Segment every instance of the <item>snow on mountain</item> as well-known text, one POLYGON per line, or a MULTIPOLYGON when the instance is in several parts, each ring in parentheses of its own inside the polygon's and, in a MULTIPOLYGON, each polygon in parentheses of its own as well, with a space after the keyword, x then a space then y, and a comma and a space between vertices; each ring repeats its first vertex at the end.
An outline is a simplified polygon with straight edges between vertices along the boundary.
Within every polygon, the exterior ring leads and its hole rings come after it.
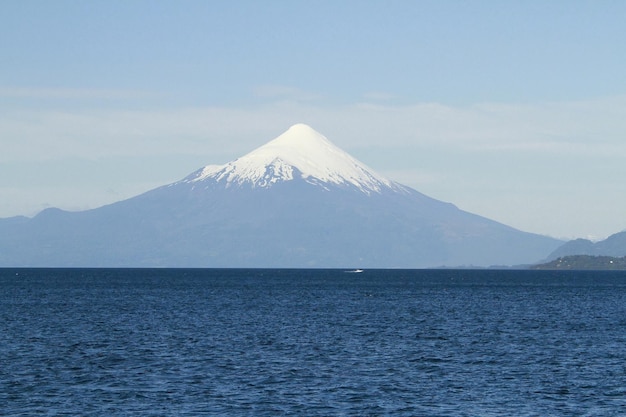
POLYGON ((284 133, 268 143, 237 159, 224 165, 209 165, 197 171, 181 182, 194 183, 210 180, 225 183, 226 187, 247 184, 253 187, 267 188, 279 182, 302 178, 308 183, 322 185, 326 183, 355 187, 365 194, 379 193, 385 188, 403 192, 404 187, 380 175, 333 144, 324 136, 305 124, 295 124, 284 133))

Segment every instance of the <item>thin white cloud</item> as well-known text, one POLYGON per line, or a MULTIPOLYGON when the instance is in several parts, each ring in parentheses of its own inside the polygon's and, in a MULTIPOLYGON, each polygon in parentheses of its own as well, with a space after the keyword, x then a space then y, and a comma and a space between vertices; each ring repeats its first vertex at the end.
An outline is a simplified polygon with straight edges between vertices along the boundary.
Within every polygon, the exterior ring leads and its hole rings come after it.
POLYGON ((381 101, 389 101, 394 100, 398 98, 399 97, 393 94, 380 91, 370 91, 372 92, 367 92, 363 94, 362 98, 366 100, 381 101))
POLYGON ((293 87, 281 85, 261 85, 253 88, 253 94, 259 98, 277 100, 310 101, 319 100, 325 97, 321 94, 308 91, 293 87))
POLYGON ((345 147, 385 146, 390 147, 436 147, 477 152, 486 151, 520 151, 550 153, 626 153, 626 98, 584 103, 568 103, 530 106, 488 105, 453 107, 436 104, 423 104, 408 106, 389 106, 366 104, 327 106, 284 101, 248 108, 223 108, 217 107, 146 111, 126 110, 79 110, 71 111, 21 110, 3 112, 0 116, 0 141, 4 149, 0 160, 50 158, 65 156, 156 154, 206 152, 209 156, 218 148, 223 152, 238 152, 249 150, 276 136, 292 124, 299 122, 308 123, 345 147))
POLYGON ((11 87, 0 87, 0 98, 38 99, 69 99, 73 100, 96 99, 112 100, 129 99, 143 99, 153 97, 157 94, 151 92, 131 90, 101 89, 54 88, 11 87))

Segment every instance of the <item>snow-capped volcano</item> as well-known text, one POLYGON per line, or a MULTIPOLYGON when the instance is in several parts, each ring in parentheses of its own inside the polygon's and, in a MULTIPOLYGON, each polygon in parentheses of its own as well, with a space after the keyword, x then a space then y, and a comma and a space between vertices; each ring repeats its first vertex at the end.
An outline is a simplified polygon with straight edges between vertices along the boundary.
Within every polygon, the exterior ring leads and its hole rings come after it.
POLYGON ((340 149, 310 127, 298 123, 270 142, 225 165, 204 167, 180 181, 165 185, 129 199, 91 210, 76 212, 48 209, 31 218, 0 219, 0 266, 177 267, 311 267, 412 268, 469 265, 478 266, 523 264, 543 259, 563 242, 546 237, 530 234, 461 210, 449 203, 439 201, 381 176, 340 149))
POLYGON ((380 192, 385 188, 400 190, 405 188, 377 173, 336 146, 321 134, 305 124, 297 124, 290 127, 287 131, 268 143, 237 159, 224 165, 209 165, 197 171, 182 181, 192 183, 210 180, 225 183, 226 187, 245 184, 255 187, 267 188, 279 182, 301 178, 309 183, 322 185, 328 183, 343 186, 352 186, 367 194, 380 192))

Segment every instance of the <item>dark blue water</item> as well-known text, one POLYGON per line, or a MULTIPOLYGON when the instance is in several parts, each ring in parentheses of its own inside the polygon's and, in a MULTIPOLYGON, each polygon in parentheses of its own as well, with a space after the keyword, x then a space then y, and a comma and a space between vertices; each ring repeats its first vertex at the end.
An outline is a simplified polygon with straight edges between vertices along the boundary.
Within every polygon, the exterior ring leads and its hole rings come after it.
POLYGON ((199 415, 252 416, 296 415, 315 416, 626 416, 626 273, 616 272, 450 271, 367 271, 360 274, 318 270, 92 270, 0 269, 0 416, 59 415, 102 416, 195 416, 199 415))

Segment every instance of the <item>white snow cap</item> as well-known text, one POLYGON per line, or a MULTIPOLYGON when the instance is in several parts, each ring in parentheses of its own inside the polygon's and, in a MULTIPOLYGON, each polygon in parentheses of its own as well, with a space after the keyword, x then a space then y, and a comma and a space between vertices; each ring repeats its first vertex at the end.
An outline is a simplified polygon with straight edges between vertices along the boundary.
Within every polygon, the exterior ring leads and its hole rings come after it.
POLYGON ((308 182, 316 184, 325 183, 352 185, 365 193, 378 192, 387 187, 397 189, 399 185, 378 174, 333 144, 324 136, 305 124, 296 124, 275 139, 247 154, 225 165, 209 165, 183 181, 195 182, 211 179, 221 182, 226 181, 227 185, 248 183, 255 187, 269 187, 276 182, 292 180, 296 174, 308 182))

